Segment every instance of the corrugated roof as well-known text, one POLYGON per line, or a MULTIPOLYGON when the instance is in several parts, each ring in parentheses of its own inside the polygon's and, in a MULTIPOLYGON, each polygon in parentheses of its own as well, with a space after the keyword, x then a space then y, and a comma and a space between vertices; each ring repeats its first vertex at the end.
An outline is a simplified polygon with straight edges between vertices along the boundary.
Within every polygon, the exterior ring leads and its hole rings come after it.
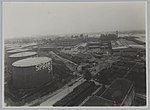
POLYGON ((46 63, 52 60, 51 58, 47 57, 32 57, 24 59, 14 62, 12 65, 16 67, 26 67, 38 65, 44 63, 46 63))
POLYGON ((8 56, 11 58, 19 57, 23 57, 35 55, 38 53, 36 52, 22 52, 20 53, 15 54, 8 56))
POLYGON ((100 96, 106 99, 114 101, 118 104, 121 104, 123 100, 127 94, 131 87, 132 86, 133 86, 132 82, 128 80, 121 78, 119 78, 113 82, 107 90, 106 88, 106 91, 100 96))
POLYGON ((113 106, 114 105, 113 101, 108 100, 104 98, 96 96, 93 96, 89 97, 89 99, 81 106, 113 106))

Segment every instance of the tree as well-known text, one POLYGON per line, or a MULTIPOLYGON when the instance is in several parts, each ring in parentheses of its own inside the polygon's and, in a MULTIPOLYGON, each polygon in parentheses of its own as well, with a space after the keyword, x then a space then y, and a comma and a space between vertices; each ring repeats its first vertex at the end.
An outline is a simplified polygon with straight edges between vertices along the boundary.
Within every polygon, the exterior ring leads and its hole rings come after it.
POLYGON ((106 76, 105 75, 101 75, 101 77, 99 77, 99 81, 101 82, 103 87, 105 87, 105 85, 109 85, 110 83, 110 82, 106 76))
POLYGON ((82 74, 84 75, 84 79, 89 80, 91 80, 92 76, 88 69, 86 67, 82 67, 82 74))

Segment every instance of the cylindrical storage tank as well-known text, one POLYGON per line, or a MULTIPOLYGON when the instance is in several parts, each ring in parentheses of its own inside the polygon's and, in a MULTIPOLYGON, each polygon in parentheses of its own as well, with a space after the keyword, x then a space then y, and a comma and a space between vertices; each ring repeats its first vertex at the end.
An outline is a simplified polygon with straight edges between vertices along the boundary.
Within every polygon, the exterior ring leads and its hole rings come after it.
POLYGON ((5 45, 6 50, 8 51, 16 49, 21 49, 21 46, 19 45, 11 45, 9 46, 5 45))
POLYGON ((5 44, 5 50, 8 51, 14 50, 17 49, 21 49, 21 45, 17 44, 9 44, 11 45, 5 44))
POLYGON ((11 81, 12 79, 12 63, 14 63, 16 61, 30 57, 34 57, 38 55, 37 54, 36 52, 20 52, 22 53, 18 53, 10 55, 8 59, 9 59, 8 68, 9 74, 10 72, 11 81))
POLYGON ((33 46, 32 49, 34 51, 38 51, 39 46, 38 48, 38 46, 33 46))
POLYGON ((18 44, 5 44, 5 47, 8 48, 16 47, 20 47, 20 45, 18 44))
POLYGON ((21 48, 19 47, 5 47, 5 57, 4 55, 5 59, 5 61, 8 65, 9 59, 9 55, 14 53, 11 53, 12 51, 17 49, 17 50, 21 48))
POLYGON ((6 56, 5 60, 7 60, 4 62, 7 62, 8 66, 9 69, 11 66, 11 64, 9 56, 16 53, 29 51, 29 49, 14 49, 16 50, 7 51, 5 58, 6 56))
POLYGON ((19 53, 13 54, 9 56, 10 64, 11 64, 16 61, 30 57, 34 57, 37 56, 37 52, 23 52, 19 53))
POLYGON ((53 76, 52 75, 52 59, 47 57, 32 57, 28 58, 17 61, 12 64, 13 70, 13 86, 19 89, 31 89, 39 87, 51 81, 53 76))
POLYGON ((6 51, 10 51, 18 49, 22 49, 19 47, 9 47, 11 48, 6 48, 6 51))
POLYGON ((10 54, 8 55, 17 53, 22 52, 29 51, 31 49, 14 49, 16 50, 7 51, 7 53, 10 54))

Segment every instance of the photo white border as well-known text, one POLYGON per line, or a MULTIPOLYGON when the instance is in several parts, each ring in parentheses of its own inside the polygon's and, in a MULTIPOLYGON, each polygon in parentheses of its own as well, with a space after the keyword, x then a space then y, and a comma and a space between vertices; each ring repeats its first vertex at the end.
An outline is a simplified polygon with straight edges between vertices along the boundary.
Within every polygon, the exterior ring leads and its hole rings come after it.
POLYGON ((70 0, 54 0, 56 1, 48 0, 44 0, 40 1, 34 0, 12 0, 14 1, 7 0, 3 0, 5 1, 1 1, 1 33, 4 33, 3 32, 3 28, 2 24, 3 19, 2 4, 6 2, 30 2, 28 3, 35 2, 45 2, 62 3, 83 3, 81 2, 86 3, 84 2, 89 3, 102 3, 100 2, 106 3, 110 2, 115 3, 120 2, 124 3, 129 2, 143 2, 147 3, 146 9, 145 13, 146 11, 146 18, 145 22, 146 26, 146 62, 147 60, 146 65, 146 75, 147 73, 146 81, 146 85, 147 93, 146 91, 147 95, 146 94, 147 98, 147 105, 143 107, 144 106, 139 107, 141 106, 135 106, 131 107, 133 106, 125 107, 127 106, 123 107, 125 106, 118 107, 114 107, 110 106, 111 107, 106 106, 94 107, 61 107, 45 106, 39 106, 31 107, 23 106, 19 107, 15 106, 6 107, 4 103, 4 38, 3 34, 2 34, 1 41, 2 41, 1 44, 2 46, 1 51, 2 49, 1 54, 1 63, 2 67, 1 65, 2 72, 1 76, 2 80, 1 79, 2 83, 1 81, 2 89, 1 88, 2 96, 1 97, 2 101, 2 106, 1 106, 3 109, 8 108, 20 108, 18 109, 23 108, 42 108, 59 109, 57 108, 62 109, 70 108, 83 109, 95 109, 93 108, 100 109, 117 109, 115 108, 120 109, 148 109, 149 101, 148 99, 150 98, 149 95, 148 90, 149 92, 149 77, 148 73, 149 69, 149 55, 148 57, 149 53, 149 45, 148 43, 149 39, 148 35, 149 35, 148 29, 149 25, 148 18, 149 18, 148 14, 149 14, 148 12, 149 0, 92 0, 94 1, 90 0, 71 0, 71 2, 68 1, 70 0))

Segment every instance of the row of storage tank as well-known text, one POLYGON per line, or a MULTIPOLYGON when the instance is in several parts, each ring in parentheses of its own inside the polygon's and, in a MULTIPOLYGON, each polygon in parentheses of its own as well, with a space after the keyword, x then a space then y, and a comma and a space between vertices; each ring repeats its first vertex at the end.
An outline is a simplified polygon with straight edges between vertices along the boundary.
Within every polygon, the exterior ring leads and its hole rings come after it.
POLYGON ((53 76, 52 73, 52 59, 48 57, 38 57, 38 56, 37 52, 35 52, 30 48, 22 48, 18 46, 10 45, 9 46, 5 46, 5 65, 6 65, 9 67, 7 68, 11 77, 10 76, 12 83, 13 87, 17 88, 18 89, 31 89, 39 87, 51 81, 53 76))

